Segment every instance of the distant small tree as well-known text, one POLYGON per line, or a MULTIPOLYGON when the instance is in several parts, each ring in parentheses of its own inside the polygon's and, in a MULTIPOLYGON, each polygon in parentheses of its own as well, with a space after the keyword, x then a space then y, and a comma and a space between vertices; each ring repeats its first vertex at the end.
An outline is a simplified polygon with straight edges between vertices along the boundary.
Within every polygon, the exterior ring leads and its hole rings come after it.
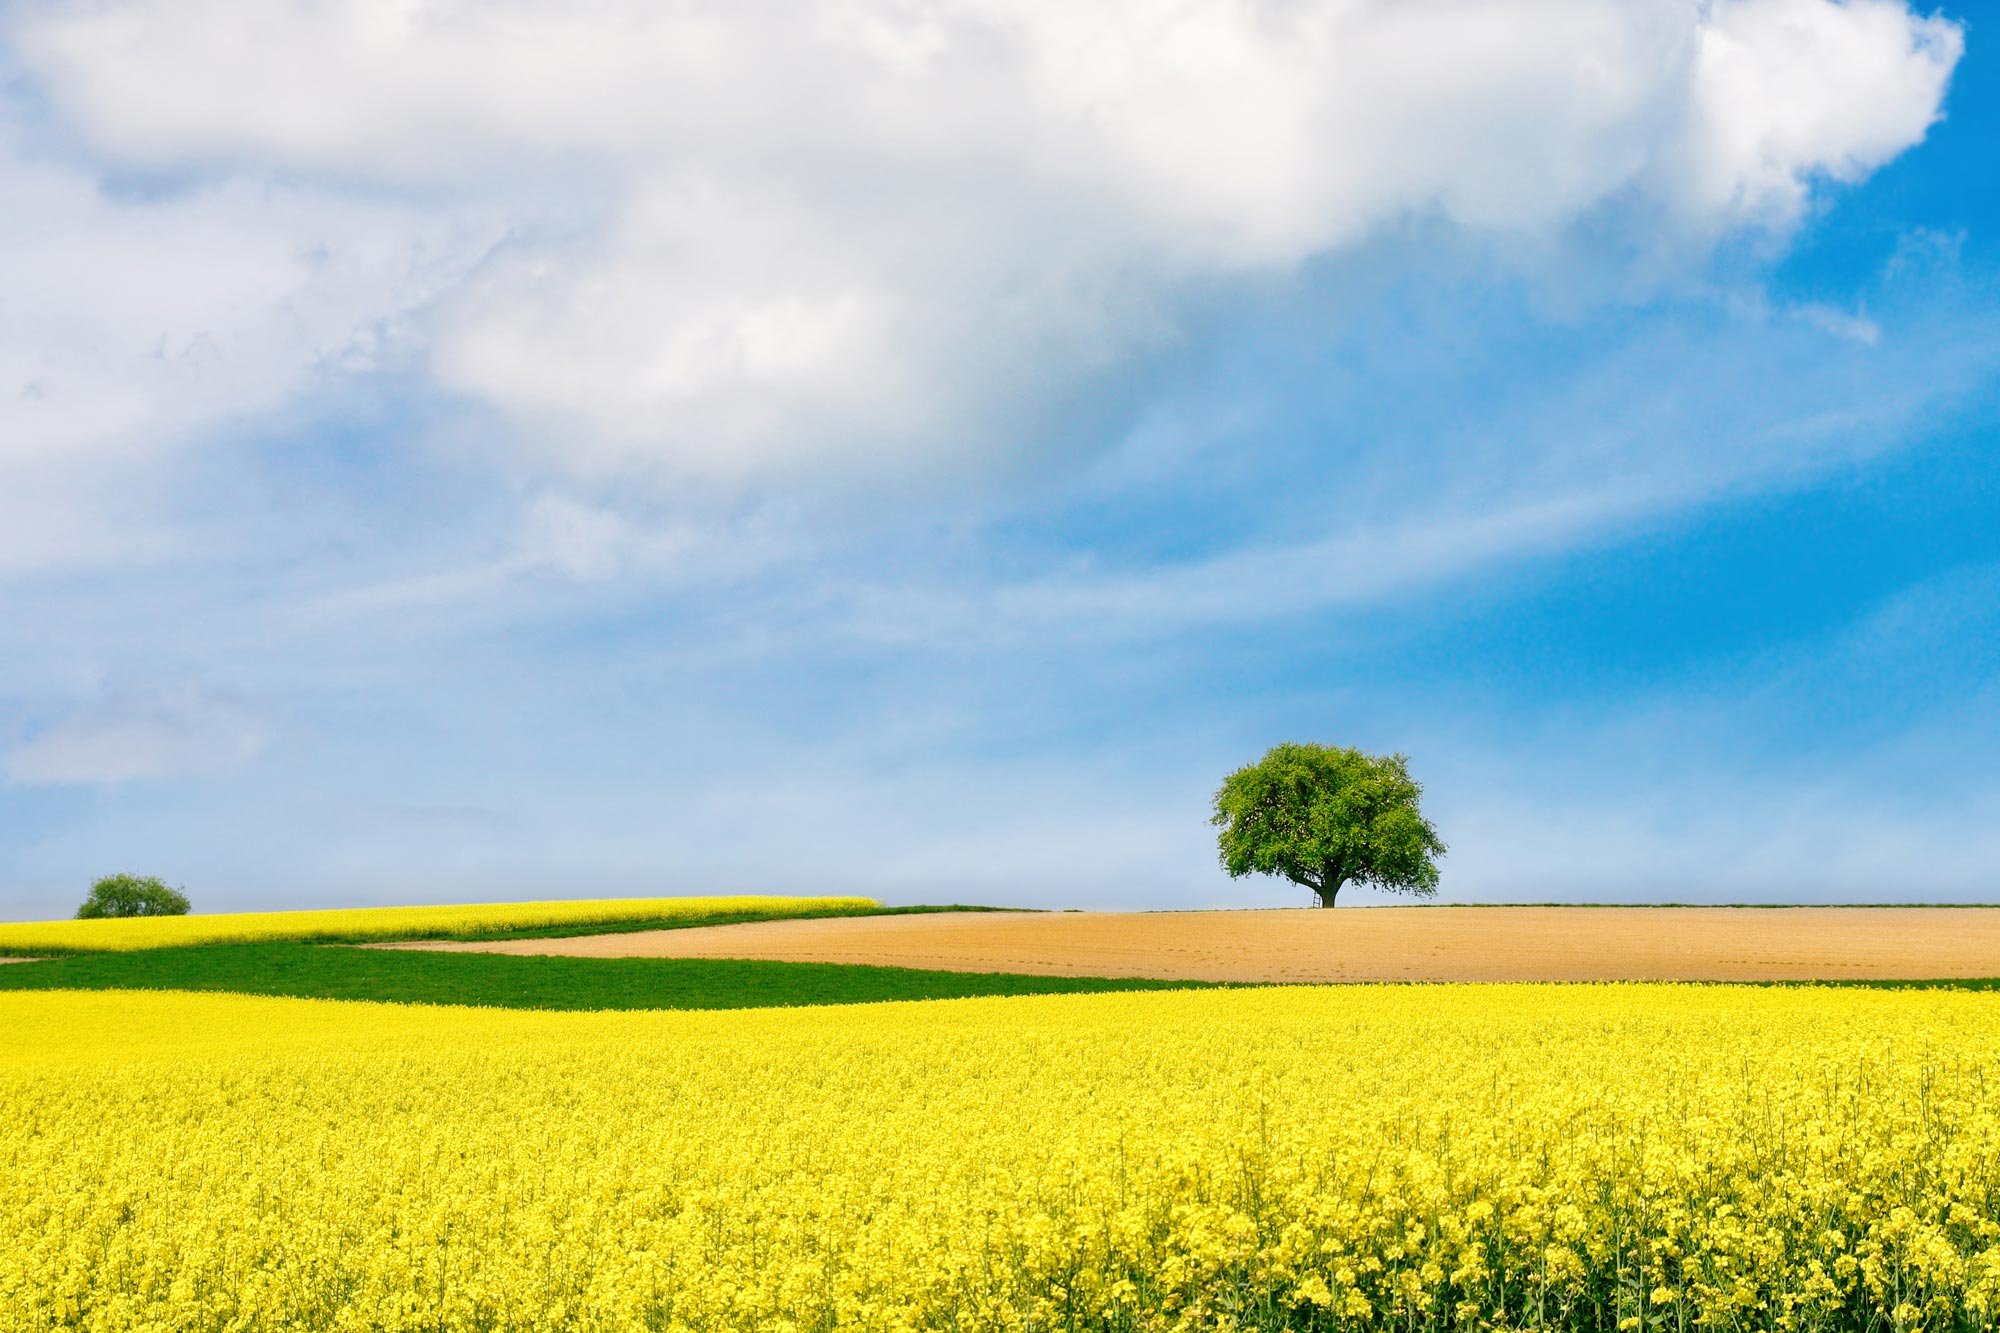
POLYGON ((94 884, 88 897, 75 914, 78 919, 113 918, 175 915, 187 914, 190 910, 189 900, 181 891, 168 887, 160 879, 119 874, 100 879, 94 884))
POLYGON ((1275 746, 1259 761, 1230 774, 1215 795, 1212 823, 1219 828, 1220 861, 1232 878, 1257 873, 1281 876, 1315 892, 1322 907, 1332 907, 1342 886, 1353 882, 1421 897, 1435 896, 1439 875, 1434 861, 1447 850, 1432 824, 1419 811, 1420 785, 1409 775, 1406 755, 1371 756, 1356 749, 1289 743, 1275 746))

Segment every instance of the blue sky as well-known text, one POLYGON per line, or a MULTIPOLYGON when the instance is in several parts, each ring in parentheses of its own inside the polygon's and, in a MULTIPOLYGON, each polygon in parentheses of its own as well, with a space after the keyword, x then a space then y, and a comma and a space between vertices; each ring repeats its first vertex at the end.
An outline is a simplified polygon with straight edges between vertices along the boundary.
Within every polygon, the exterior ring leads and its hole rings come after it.
POLYGON ((867 892, 895 900, 1101 907, 1291 904, 1303 890, 1222 876, 1204 815, 1219 777, 1282 739, 1407 751, 1447 841, 1444 900, 1958 901, 2000 898, 2000 171, 2000 79, 1976 12, 1866 0, 1532 0, 1438 5, 852 4, 800 22, 782 6, 308 5, 299 0, 109 0, 0 10, 0 380, 17 382, 0 414, 0 917, 63 915, 99 873, 160 873, 208 909, 716 891, 867 892))

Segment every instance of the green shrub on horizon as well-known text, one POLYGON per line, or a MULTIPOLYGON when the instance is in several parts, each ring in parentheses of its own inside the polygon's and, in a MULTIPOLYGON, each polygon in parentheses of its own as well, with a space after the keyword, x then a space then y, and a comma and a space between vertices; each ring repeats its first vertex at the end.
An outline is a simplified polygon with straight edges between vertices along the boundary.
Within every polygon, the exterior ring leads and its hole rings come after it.
POLYGON ((98 879, 75 915, 77 920, 84 920, 187 915, 190 911, 190 902, 182 891, 168 886, 158 878, 118 874, 98 879))

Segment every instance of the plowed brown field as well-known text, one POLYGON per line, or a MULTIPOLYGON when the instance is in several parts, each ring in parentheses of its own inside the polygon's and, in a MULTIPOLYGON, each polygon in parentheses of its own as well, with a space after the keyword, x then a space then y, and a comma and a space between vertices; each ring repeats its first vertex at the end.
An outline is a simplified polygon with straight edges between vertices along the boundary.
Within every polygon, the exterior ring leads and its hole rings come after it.
POLYGON ((2000 977, 2000 910, 1972 908, 1679 908, 1409 907, 1138 913, 957 913, 786 921, 508 942, 421 942, 389 947, 591 957, 697 957, 868 964, 961 971, 1259 982, 1692 980, 1732 981, 2000 977))

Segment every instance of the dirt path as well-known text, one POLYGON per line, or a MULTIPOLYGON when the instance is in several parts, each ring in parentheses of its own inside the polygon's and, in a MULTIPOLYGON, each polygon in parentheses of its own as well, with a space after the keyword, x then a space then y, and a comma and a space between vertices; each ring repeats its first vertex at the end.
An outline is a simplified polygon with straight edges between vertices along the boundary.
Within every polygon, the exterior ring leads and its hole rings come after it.
POLYGON ((388 947, 591 957, 693 957, 878 964, 948 970, 1268 982, 1376 981, 1785 980, 2000 976, 2000 908, 1540 908, 1412 907, 1145 913, 961 913, 769 922, 571 938, 478 943, 422 942, 388 947))

